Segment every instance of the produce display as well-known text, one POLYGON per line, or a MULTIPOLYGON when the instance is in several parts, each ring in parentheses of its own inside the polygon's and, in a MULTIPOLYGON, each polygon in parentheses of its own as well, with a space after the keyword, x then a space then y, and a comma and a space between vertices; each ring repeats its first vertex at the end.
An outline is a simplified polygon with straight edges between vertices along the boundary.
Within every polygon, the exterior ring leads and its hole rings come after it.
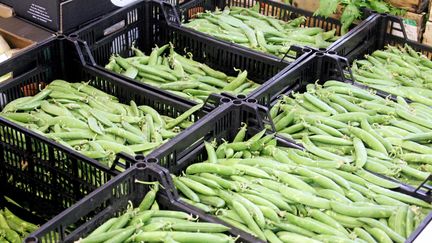
POLYGON ((158 203, 155 199, 159 186, 156 184, 145 196, 139 206, 134 209, 131 204, 127 211, 117 217, 111 218, 104 223, 87 236, 77 241, 77 243, 118 242, 188 242, 198 242, 235 242, 232 238, 224 234, 222 234, 230 229, 224 225, 202 222, 197 222, 198 219, 189 214, 184 212, 159 209, 158 203))
POLYGON ((0 242, 21 243, 31 232, 35 231, 38 227, 31 223, 25 221, 19 218, 15 215, 7 208, 0 209, 0 242))
POLYGON ((93 87, 87 83, 72 83, 62 80, 54 80, 44 89, 34 96, 23 97, 12 101, 6 105, 0 114, 0 116, 54 140, 81 153, 90 158, 95 159, 110 167, 117 153, 124 152, 131 155, 148 153, 192 124, 187 118, 202 107, 202 105, 196 105, 176 118, 160 115, 156 110, 149 106, 138 106, 132 99, 129 105, 120 103, 117 98, 93 87))
POLYGON ((176 53, 172 45, 167 44, 163 46, 154 48, 148 57, 138 49, 133 48, 135 56, 127 58, 123 58, 119 56, 113 56, 109 64, 106 65, 106 68, 115 72, 120 73, 130 78, 159 88, 173 93, 181 97, 201 103, 205 102, 210 94, 224 92, 238 94, 247 94, 261 85, 247 79, 247 71, 240 71, 237 77, 228 77, 225 73, 214 70, 208 66, 176 53), (163 55, 169 48, 169 56, 163 55))
POLYGON ((245 141, 246 126, 243 126, 231 143, 224 142, 215 149, 211 143, 204 142, 208 160, 195 163, 186 168, 183 175, 173 177, 174 184, 181 194, 183 200, 207 212, 215 215, 222 220, 233 226, 269 242, 404 242, 431 209, 432 205, 422 200, 391 190, 399 184, 378 177, 361 168, 355 173, 348 170, 337 160, 315 159, 316 150, 307 145, 305 151, 278 146, 273 134, 266 135, 264 130, 245 141))
MULTIPOLYGON (((34 32, 36 40, 26 41, 30 35, 24 30, 0 35, 0 115, 3 124, 0 130, 0 200, 0 226, 0 243, 34 242, 117 243, 123 242, 214 243, 254 242, 285 243, 403 243, 419 239, 432 221, 432 159, 432 49, 396 33, 410 34, 411 23, 387 14, 403 15, 406 11, 395 7, 388 0, 322 0, 316 13, 286 5, 292 1, 212 1, 192 0, 170 7, 166 1, 150 0, 123 6, 111 6, 112 13, 83 21, 77 12, 76 21, 86 23, 70 30, 62 19, 57 20, 62 30, 46 39, 34 32), (231 93, 220 102, 207 99, 211 94, 231 93), (35 43, 16 56, 14 46, 23 47, 35 43), (364 17, 368 18, 348 33, 353 23, 364 17), (22 35, 27 37, 17 42, 11 37, 22 35), (337 12, 341 18, 325 20, 337 12), (49 219, 43 226, 34 224, 49 219), (186 21, 179 23, 179 16, 185 17, 186 21), (364 8, 377 11, 368 13, 364 8)), ((426 1, 408 7, 420 16, 426 1)))
POLYGON ((306 17, 302 16, 287 22, 282 21, 269 16, 263 15, 258 12, 259 6, 258 4, 251 8, 246 8, 236 7, 226 8, 222 11, 199 13, 195 18, 184 24, 185 26, 221 39, 242 45, 252 49, 282 57, 286 53, 292 45, 305 46, 319 48, 326 48, 339 37, 335 36, 336 29, 326 32, 318 27, 302 27, 306 21, 306 17))
POLYGON ((396 102, 383 98, 365 90, 337 81, 327 81, 324 85, 308 84, 307 92, 295 94, 291 97, 285 96, 272 108, 270 113, 279 134, 294 139, 304 145, 318 160, 338 162, 347 171, 354 171, 364 168, 372 172, 392 178, 416 187, 420 185, 432 172, 430 135, 432 130, 432 108, 419 103, 408 104, 401 98, 396 102))
POLYGON ((362 60, 357 60, 353 63, 352 70, 356 81, 371 87, 375 89, 384 91, 388 93, 410 99, 415 102, 421 103, 431 107, 432 103, 432 61, 414 50, 408 45, 396 47, 388 45, 385 50, 377 50, 362 60))

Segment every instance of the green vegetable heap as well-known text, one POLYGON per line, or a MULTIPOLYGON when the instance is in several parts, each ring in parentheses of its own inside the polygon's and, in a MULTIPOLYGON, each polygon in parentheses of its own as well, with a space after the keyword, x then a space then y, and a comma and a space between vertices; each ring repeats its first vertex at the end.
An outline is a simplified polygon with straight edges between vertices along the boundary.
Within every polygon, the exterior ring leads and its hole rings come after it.
POLYGON ((112 164, 116 153, 123 152, 132 155, 141 153, 148 154, 155 148, 175 136, 193 123, 187 119, 203 106, 198 104, 176 118, 161 115, 153 108, 145 105, 139 106, 131 99, 130 105, 123 104, 115 97, 93 87, 86 83, 71 83, 61 80, 54 80, 44 89, 34 96, 23 97, 12 101, 6 105, 0 115, 5 118, 54 140, 66 146, 74 149, 86 156, 97 160, 108 166, 112 164))
POLYGON ((208 242, 222 243, 235 242, 232 238, 224 234, 229 228, 223 225, 211 223, 200 222, 196 222, 198 219, 184 212, 159 209, 159 205, 155 199, 159 187, 156 184, 155 187, 146 194, 143 200, 137 208, 128 208, 126 212, 117 217, 111 218, 104 223, 83 239, 76 241, 78 243, 90 243, 103 242, 107 243, 122 242, 164 242, 168 243, 181 242, 193 243, 208 242))
POLYGON ((19 218, 6 208, 2 209, 4 210, 0 210, 0 242, 22 243, 27 236, 38 228, 37 226, 31 223, 25 221, 19 218))
POLYGON ((331 43, 337 39, 335 36, 336 29, 326 32, 322 29, 317 27, 311 28, 301 27, 307 19, 303 16, 286 22, 276 19, 272 17, 263 15, 258 12, 259 4, 250 9, 246 8, 236 7, 226 8, 222 11, 200 13, 195 17, 198 17, 183 25, 185 26, 221 39, 236 43, 257 50, 272 54, 278 56, 282 56, 288 51, 290 46, 295 45, 319 48, 327 48, 331 43))
POLYGON ((367 56, 362 60, 357 60, 353 63, 352 70, 356 81, 371 87, 375 89, 384 91, 388 93, 410 99, 415 102, 424 104, 428 106, 432 106, 432 61, 420 53, 417 52, 407 45, 403 47, 387 46, 385 50, 378 50, 367 56))
MULTIPOLYGON (((220 219, 233 226, 268 242, 404 242, 430 210, 432 205, 419 199, 390 190, 399 186, 398 184, 384 179, 358 167, 354 173, 350 169, 356 165, 344 164, 334 158, 327 158, 328 152, 323 152, 323 157, 318 157, 315 146, 307 146, 305 151, 278 146, 276 140, 272 134, 264 136, 265 130, 244 141, 246 129, 244 125, 231 143, 224 142, 215 149, 211 143, 204 143, 208 156, 207 161, 193 164, 186 168, 185 174, 177 177, 173 176, 175 186, 181 193, 183 200, 209 213, 215 214, 220 219)), ((346 160, 351 158, 339 157, 346 160)))
POLYGON ((169 49, 169 56, 163 56, 163 53, 169 48, 169 43, 163 46, 154 48, 149 57, 145 56, 140 50, 133 48, 135 56, 127 58, 123 58, 119 56, 113 56, 106 68, 115 72, 120 73, 128 77, 173 93, 181 97, 192 100, 199 103, 204 103, 210 94, 225 92, 237 94, 247 94, 261 85, 247 79, 247 71, 240 72, 237 77, 229 77, 224 73, 213 69, 206 65, 180 55, 175 52, 172 45, 169 49))
POLYGON ((429 175, 432 171, 432 150, 430 143, 432 136, 432 108, 419 103, 407 104, 404 99, 399 98, 397 103, 376 95, 371 92, 337 81, 328 81, 323 86, 311 84, 307 86, 307 92, 293 95, 293 98, 285 96, 272 108, 271 114, 278 133, 296 140, 300 142, 318 158, 328 160, 337 161, 348 170, 358 173, 358 169, 363 168, 373 172, 393 178, 414 186, 419 186, 429 175))

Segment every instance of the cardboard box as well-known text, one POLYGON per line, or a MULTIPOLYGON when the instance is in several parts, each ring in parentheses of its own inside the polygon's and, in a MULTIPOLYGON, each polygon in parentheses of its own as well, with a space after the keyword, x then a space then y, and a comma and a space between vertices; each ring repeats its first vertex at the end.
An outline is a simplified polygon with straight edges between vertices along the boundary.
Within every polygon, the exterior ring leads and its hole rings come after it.
POLYGON ((123 6, 136 1, 137 0, 0 0, 0 2, 8 5, 13 8, 17 15, 56 32, 63 33, 70 33, 86 23, 123 6))
POLYGON ((408 11, 416 13, 422 13, 428 6, 428 4, 429 0, 386 0, 386 2, 387 2, 393 5, 393 6, 408 10, 408 11))
POLYGON ((3 18, 9 18, 13 16, 14 14, 13 9, 10 7, 6 5, 0 3, 0 17, 3 18))
POLYGON ((425 31, 423 35, 423 44, 426 44, 432 46, 432 22, 428 21, 426 24, 425 31))
MULTIPOLYGON (((415 41, 421 42, 422 36, 423 31, 425 27, 424 25, 426 14, 427 13, 423 13, 419 14, 411 12, 407 12, 404 16, 402 16, 404 26, 408 39, 415 41)), ((402 32, 394 30, 393 33, 394 35, 402 37, 403 36, 402 32)), ((395 24, 395 29, 400 29, 399 25, 395 24)))
POLYGON ((429 7, 429 12, 428 10, 429 16, 429 21, 432 21, 432 0, 430 0, 429 7))
MULTIPOLYGON (((21 49, 18 51, 12 53, 12 56, 16 55, 30 48, 40 42, 46 41, 54 36, 53 33, 47 31, 15 17, 8 18, 0 18, 0 34, 3 38, 7 42, 11 49, 21 49)), ((12 73, 8 74, 0 75, 0 82, 4 81, 12 77, 12 73)), ((0 63, 7 59, 8 55, 0 55, 0 63)))

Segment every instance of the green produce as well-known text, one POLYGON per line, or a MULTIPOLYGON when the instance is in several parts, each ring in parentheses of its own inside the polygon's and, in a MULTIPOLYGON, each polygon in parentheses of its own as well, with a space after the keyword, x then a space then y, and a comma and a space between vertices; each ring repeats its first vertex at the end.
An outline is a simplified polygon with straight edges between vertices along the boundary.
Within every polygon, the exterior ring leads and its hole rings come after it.
POLYGON ((406 10, 400 9, 383 0, 361 0, 363 1, 351 0, 346 1, 344 0, 319 0, 319 7, 315 14, 321 16, 325 17, 329 17, 337 11, 339 6, 342 6, 342 14, 340 20, 342 24, 342 33, 346 33, 354 21, 361 19, 362 15, 361 8, 365 8, 373 10, 379 13, 388 13, 394 15, 404 15, 406 12, 406 10))
POLYGON ((199 13, 194 19, 183 25, 185 26, 210 35, 220 39, 232 42, 256 50, 282 57, 289 49, 293 45, 306 46, 318 48, 326 48, 339 37, 335 36, 336 29, 326 32, 322 29, 318 27, 310 28, 304 27, 307 18, 303 16, 285 22, 277 19, 271 16, 267 16, 259 13, 259 4, 257 3, 254 7, 250 8, 232 7, 230 8, 226 7, 223 11, 219 10, 212 12, 199 13))
MULTIPOLYGON (((268 242, 363 242, 362 240, 373 242, 388 238, 392 242, 404 242, 414 230, 413 226, 414 218, 423 219, 430 210, 432 205, 416 198, 387 189, 399 187, 397 184, 384 179, 379 179, 360 168, 354 169, 359 164, 353 158, 346 162, 332 163, 330 159, 320 158, 312 152, 317 148, 307 147, 304 151, 278 146, 274 135, 265 135, 265 130, 246 140, 245 139, 245 124, 232 142, 225 141, 214 149, 207 148, 208 160, 192 164, 179 176, 173 176, 175 185, 181 195, 181 200, 196 206, 214 215, 229 224, 268 242), (202 200, 201 193, 212 193, 211 199, 202 200), (188 183, 181 184, 175 183, 188 177, 188 183), (241 155, 233 157, 237 152, 241 155), (216 160, 213 152, 217 154, 216 160)), ((327 141, 327 137, 315 137, 322 142, 327 141)), ((339 139, 333 139, 337 143, 348 143, 339 139)), ((357 145, 359 150, 366 149, 357 145)), ((206 143, 207 147, 214 143, 206 143)))
MULTIPOLYGON (((282 97, 271 109, 271 115, 278 133, 286 137, 291 138, 302 144, 314 156, 307 158, 336 162, 342 166, 369 182, 378 181, 386 181, 372 173, 383 175, 417 187, 431 174, 427 169, 427 165, 432 163, 431 153, 432 111, 431 107, 415 102, 407 105, 402 98, 397 102, 380 97, 372 92, 337 81, 329 81, 321 85, 313 84, 307 85, 307 92, 282 97), (292 129, 300 125, 297 129, 292 129)), ((382 186, 393 188, 393 183, 385 182, 382 186)), ((300 155, 290 156, 299 160, 306 156, 300 155)))
POLYGON ((239 71, 238 77, 231 77, 222 72, 215 70, 204 64, 195 61, 191 58, 182 56, 174 51, 174 46, 167 44, 161 47, 157 47, 153 49, 149 56, 145 56, 141 51, 135 48, 135 56, 127 58, 123 58, 119 56, 113 56, 105 68, 124 75, 132 79, 166 90, 183 98, 189 99, 200 103, 204 103, 210 94, 224 92, 238 94, 247 94, 261 85, 247 79, 248 71, 239 71), (168 51, 169 55, 163 55, 168 51))
MULTIPOLYGON (((351 68, 356 81, 375 89, 384 91, 393 95, 409 99, 414 102, 430 106, 432 105, 432 61, 428 58, 412 49, 409 45, 401 46, 392 46, 388 45, 385 50, 378 50, 361 60, 355 60, 351 68)), ((411 108, 421 111, 425 111, 417 104, 411 108)), ((404 115, 399 112, 398 115, 404 115)))
POLYGON ((71 83, 61 80, 55 80, 35 96, 20 98, 12 101, 5 106, 0 116, 56 141, 110 167, 117 153, 124 152, 131 155, 140 154, 147 154, 192 124, 188 119, 192 114, 201 108, 201 104, 195 106, 176 118, 161 115, 151 107, 145 105, 139 106, 132 100, 129 105, 121 103, 117 98, 97 89, 86 83, 71 83))
POLYGON ((234 242, 234 239, 222 233, 229 231, 229 227, 219 224, 202 222, 198 222, 198 219, 184 212, 167 210, 153 209, 152 205, 158 204, 155 198, 159 188, 157 183, 144 197, 138 208, 134 208, 131 206, 121 215, 109 219, 85 237, 78 240, 77 243, 118 242, 199 242, 234 242))
POLYGON ((27 236, 38 228, 37 226, 31 223, 25 221, 19 218, 15 215, 7 208, 0 209, 0 241, 2 242, 21 243, 27 236))

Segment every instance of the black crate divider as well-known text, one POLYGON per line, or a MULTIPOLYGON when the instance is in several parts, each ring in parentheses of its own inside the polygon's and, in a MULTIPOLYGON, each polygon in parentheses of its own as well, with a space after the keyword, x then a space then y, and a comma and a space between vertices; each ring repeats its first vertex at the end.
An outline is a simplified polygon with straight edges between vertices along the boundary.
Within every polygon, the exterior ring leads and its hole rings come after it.
MULTIPOLYGON (((194 17, 194 15, 207 11, 214 11, 217 9, 224 9, 227 5, 228 7, 235 6, 249 8, 254 6, 255 4, 259 4, 259 12, 264 15, 273 16, 280 20, 287 21, 300 16, 305 16, 307 19, 304 27, 320 27, 328 31, 336 28, 336 34, 340 35, 342 23, 338 20, 333 18, 324 18, 319 16, 315 16, 312 12, 294 7, 283 3, 271 0, 192 0, 178 6, 180 21, 174 21, 177 22, 187 22, 194 17)), ((356 26, 348 33, 344 35, 327 49, 331 50, 338 43, 343 46, 346 43, 345 39, 351 35, 351 33, 360 28, 368 25, 369 21, 373 19, 376 13, 372 11, 363 11, 363 21, 357 26, 356 26)), ((297 54, 289 56, 290 58, 297 59, 303 54, 301 48, 294 46, 291 51, 297 54)), ((259 52, 264 57, 276 57, 270 54, 259 52)), ((249 48, 234 44, 239 48, 246 49, 249 48)), ((193 31, 205 36, 210 36, 208 35, 197 31, 193 31)), ((229 43, 228 42, 221 40, 217 40, 221 42, 229 43)), ((317 51, 315 48, 307 48, 317 51)), ((321 51, 325 51, 326 49, 318 49, 321 51)), ((282 60, 286 62, 285 57, 282 60)))
POLYGON ((325 81, 333 79, 339 81, 352 83, 353 78, 349 68, 349 64, 345 58, 337 56, 334 52, 328 51, 330 52, 318 52, 313 54, 308 57, 301 60, 298 60, 292 63, 288 71, 278 79, 268 83, 265 87, 261 87, 251 93, 249 97, 257 100, 260 105, 269 106, 277 100, 280 95, 288 93, 292 90, 295 90, 309 83, 319 80, 325 81))
MULTIPOLYGON (((195 31, 171 23, 178 20, 177 13, 174 7, 166 2, 148 1, 142 1, 113 13, 71 35, 74 38, 84 43, 81 47, 86 62, 113 75, 150 90, 161 92, 166 96, 193 105, 197 103, 178 96, 171 93, 112 72, 104 68, 112 54, 118 54, 122 56, 132 56, 133 52, 130 47, 134 44, 146 53, 150 53, 152 48, 156 45, 160 46, 172 42, 179 53, 184 54, 188 52, 192 53, 194 60, 204 63, 215 69, 226 73, 232 76, 237 76, 236 68, 248 71, 248 78, 258 83, 263 84, 279 78, 286 72, 289 64, 274 57, 264 57, 259 53, 246 49, 239 48, 230 43, 222 42, 200 34, 195 31)), ((301 48, 303 55, 297 57, 301 59, 311 54, 313 50, 306 48, 301 48)), ((208 109, 214 109, 214 105, 208 109)), ((209 103, 214 104, 214 100, 209 103)))
POLYGON ((346 57, 350 63, 356 59, 363 58, 364 55, 372 53, 373 51, 382 49, 387 45, 402 45, 407 44, 432 59, 432 47, 408 39, 406 33, 403 23, 401 18, 386 14, 379 14, 373 16, 370 20, 368 25, 364 25, 351 32, 351 34, 346 38, 335 43, 335 45, 328 49, 331 51, 335 51, 338 55, 346 57))
MULTIPOLYGON (((0 132, 2 136, 0 143, 0 178, 2 187, 1 194, 5 195, 18 202, 41 218, 46 220, 57 214, 106 182, 114 176, 120 173, 115 167, 120 165, 120 161, 124 163, 125 168, 136 162, 134 158, 123 153, 119 153, 112 169, 75 151, 41 135, 0 117, 0 132)), ((148 105, 154 108, 163 115, 176 117, 192 107, 191 106, 157 93, 133 85, 101 71, 93 67, 81 64, 83 59, 76 50, 77 44, 60 35, 55 39, 37 46, 5 62, 0 65, 0 75, 13 72, 14 78, 5 82, 0 85, 0 108, 4 107, 8 102, 21 97, 35 94, 48 83, 56 79, 64 79, 70 82, 91 81, 91 85, 119 98, 120 102, 128 102, 133 99, 138 105, 148 105)), ((187 119, 195 121, 208 113, 203 111, 198 111, 187 119)))
POLYGON ((117 216, 126 210, 130 201, 136 208, 142 200, 148 191, 150 186, 135 182, 137 180, 147 182, 159 182, 160 186, 159 192, 156 199, 161 209, 180 211, 186 212, 196 217, 205 222, 213 222, 204 215, 185 204, 174 199, 170 192, 173 188, 173 184, 170 177, 166 177, 166 172, 158 166, 153 164, 145 164, 141 157, 136 164, 120 175, 111 180, 103 186, 94 191, 71 207, 61 213, 34 232, 25 240, 26 243, 47 242, 73 242, 87 235, 110 218, 117 216))

